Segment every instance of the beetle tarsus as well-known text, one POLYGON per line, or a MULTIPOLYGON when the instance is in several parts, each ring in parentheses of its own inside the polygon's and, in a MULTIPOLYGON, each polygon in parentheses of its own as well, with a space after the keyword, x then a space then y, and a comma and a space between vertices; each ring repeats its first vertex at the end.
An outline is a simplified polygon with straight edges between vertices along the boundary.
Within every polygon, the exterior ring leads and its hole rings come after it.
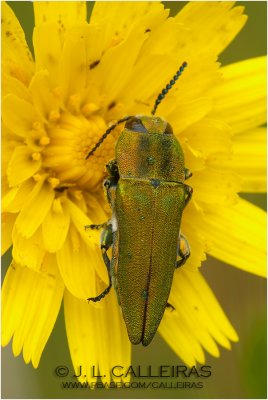
POLYGON ((101 238, 101 247, 103 259, 105 263, 107 270, 109 278, 109 284, 107 288, 100 294, 97 296, 92 298, 88 298, 87 301, 97 302, 101 300, 109 293, 112 286, 111 274, 110 270, 111 262, 107 254, 107 252, 112 245, 113 243, 113 236, 112 227, 109 223, 109 226, 106 222, 105 224, 97 225, 95 226, 99 226, 104 225, 105 228, 102 233, 101 238))
POLYGON ((176 268, 178 268, 184 265, 190 255, 190 247, 188 241, 184 235, 182 234, 180 234, 179 238, 178 255, 180 258, 176 263, 176 268))
POLYGON ((172 312, 176 310, 174 306, 167 302, 166 307, 166 309, 170 309, 171 313, 172 312))
POLYGON ((91 229, 94 230, 98 230, 106 227, 107 223, 104 223, 100 224, 96 224, 86 225, 84 226, 85 230, 91 229))
POLYGON ((187 185, 185 185, 186 196, 185 199, 185 207, 188 204, 191 199, 193 191, 193 188, 191 186, 187 185))
POLYGON ((187 168, 184 169, 185 180, 190 179, 188 178, 192 177, 192 172, 187 168))
POLYGON ((109 293, 112 286, 111 282, 108 287, 99 295, 97 296, 92 298, 88 298, 87 301, 90 302, 90 301, 95 302, 99 302, 101 300, 109 293))

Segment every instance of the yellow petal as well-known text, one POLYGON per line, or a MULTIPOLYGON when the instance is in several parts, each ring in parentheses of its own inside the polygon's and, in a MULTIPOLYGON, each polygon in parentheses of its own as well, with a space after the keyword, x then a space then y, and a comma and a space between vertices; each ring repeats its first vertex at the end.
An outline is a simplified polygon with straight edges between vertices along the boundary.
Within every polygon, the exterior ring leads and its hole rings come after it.
POLYGON ((90 24, 95 25, 101 25, 103 32, 103 38, 101 42, 101 52, 104 52, 109 47, 117 44, 124 39, 135 24, 139 25, 143 30, 149 29, 151 30, 158 26, 167 17, 168 11, 164 10, 164 6, 157 2, 144 1, 136 3, 134 8, 132 2, 95 2, 90 18, 90 24), (120 13, 120 18, 117 17, 120 13))
MULTIPOLYGON (((203 98, 204 92, 209 87, 219 81, 218 65, 215 56, 210 54, 202 54, 204 61, 200 64, 200 59, 195 55, 191 55, 191 58, 187 60, 189 64, 187 68, 176 85, 168 94, 158 108, 157 113, 165 117, 170 123, 174 125, 173 119, 178 121, 177 131, 188 126, 185 122, 185 118, 193 118, 196 122, 203 117, 211 109, 210 98, 203 98), (204 107, 206 108, 204 114, 202 110, 204 107), (191 110, 192 105, 196 111, 191 110)), ((160 54, 152 52, 148 50, 142 57, 138 57, 129 80, 135 81, 135 85, 127 86, 123 86, 119 96, 128 103, 128 114, 140 112, 146 113, 150 112, 158 95, 174 75, 182 63, 185 59, 180 50, 178 57, 167 53, 160 54)))
POLYGON ((40 169, 41 165, 41 157, 40 153, 35 153, 30 149, 26 146, 20 146, 15 148, 10 161, 8 165, 7 172, 8 179, 10 186, 15 186, 21 183, 31 177, 40 169))
POLYGON ((8 344, 14 333, 16 329, 18 329, 24 310, 25 305, 27 300, 27 291, 26 294, 24 289, 28 287, 30 275, 26 273, 24 281, 22 286, 20 278, 22 271, 31 271, 27 269, 20 266, 14 262, 12 262, 7 272, 3 283, 2 292, 2 323, 4 328, 2 331, 2 345, 5 346, 8 344), (16 303, 16 311, 15 313, 14 300, 16 303), (16 300, 20 298, 20 301, 16 300))
POLYGON ((21 184, 18 188, 14 188, 12 189, 3 197, 2 202, 2 211, 8 211, 6 212, 16 213, 20 211, 28 196, 30 194, 34 187, 35 183, 33 179, 29 179, 21 184))
POLYGON ((19 98, 29 102, 30 100, 30 95, 27 87, 17 79, 12 77, 6 73, 2 73, 2 97, 6 96, 8 94, 13 94, 19 98))
POLYGON ((18 190, 18 188, 13 188, 10 190, 3 196, 2 201, 2 212, 4 212, 9 211, 9 207, 11 203, 12 204, 17 194, 18 190))
MULTIPOLYGON (((78 41, 82 39, 85 41, 86 55, 86 63, 88 71, 92 69, 96 68, 100 61, 100 59, 103 54, 103 50, 102 48, 104 36, 104 31, 105 25, 103 24, 101 25, 82 24, 71 28, 66 34, 66 43, 71 44, 68 42, 74 42, 78 41)), ((64 64, 62 66, 64 69, 64 64)))
POLYGON ((156 54, 163 56, 166 54, 173 54, 178 51, 178 48, 182 46, 180 46, 180 38, 182 35, 182 31, 184 32, 187 30, 180 24, 178 24, 174 18, 169 18, 162 21, 158 26, 153 29, 148 38, 142 47, 141 51, 139 55, 138 63, 141 58, 145 58, 149 55, 156 54))
POLYGON ((52 23, 58 23, 58 31, 65 32, 69 28, 74 25, 86 21, 86 3, 83 1, 65 1, 59 2, 49 1, 45 3, 39 2, 33 2, 34 9, 35 23, 36 26, 52 23))
POLYGON ((181 142, 185 142, 192 147, 196 151, 204 158, 206 158, 212 154, 217 153, 224 153, 229 153, 231 150, 231 140, 229 136, 230 131, 230 127, 223 122, 224 121, 210 119, 208 118, 204 118, 197 122, 186 130, 184 132, 181 136, 181 142))
POLYGON ((3 284, 2 311, 2 320, 3 326, 2 337, 3 345, 7 344, 13 335, 13 350, 15 357, 23 350, 24 359, 26 363, 32 362, 33 366, 37 368, 42 353, 46 343, 54 326, 62 300, 64 286, 58 272, 54 256, 47 256, 44 261, 42 271, 38 273, 13 262, 9 268, 3 284))
POLYGON ((20 234, 27 238, 31 237, 43 221, 49 210, 52 204, 55 195, 53 190, 50 184, 46 181, 40 180, 32 191, 22 208, 16 222, 16 226, 20 234))
POLYGON ((187 143, 187 139, 185 140, 181 139, 180 142, 183 146, 183 151, 185 160, 185 164, 188 169, 194 174, 195 174, 195 171, 203 170, 205 166, 205 158, 203 154, 200 151, 196 150, 191 146, 187 143))
POLYGON ((209 254, 227 263, 249 272, 262 276, 266 276, 266 213, 261 209, 240 198, 238 203, 231 207, 223 207, 216 209, 210 208, 206 210, 206 222, 203 227, 197 225, 195 229, 202 229, 204 235, 211 245, 209 254))
POLYGON ((69 96, 74 95, 80 93, 85 89, 86 83, 86 77, 88 69, 88 66, 86 62, 86 49, 84 35, 83 37, 75 40, 70 40, 66 42, 62 52, 62 56, 60 62, 60 80, 59 80, 63 98, 67 103, 69 96))
POLYGON ((207 162, 208 165, 218 169, 223 169, 226 171, 232 171, 238 174, 241 179, 241 183, 240 192, 266 192, 266 152, 266 128, 256 128, 253 130, 238 134, 233 137, 233 144, 232 153, 227 156, 221 153, 210 156, 207 162))
POLYGON ((51 208, 44 220, 42 224, 42 229, 43 239, 44 245, 47 251, 51 252, 55 252, 62 247, 67 235, 69 227, 70 220, 70 216, 66 206, 61 198, 54 199, 54 200, 51 208))
MULTIPOLYGON (((96 287, 96 281, 98 278, 95 271, 102 268, 104 263, 97 251, 93 250, 85 244, 77 230, 71 225, 66 239, 61 248, 57 252, 57 260, 62 277, 67 288, 74 296, 80 299, 85 300, 90 297, 94 297, 98 295, 96 287)), ((106 270, 106 287, 109 281, 106 270)))
POLYGON ((33 41, 35 52, 37 70, 42 69, 48 69, 53 85, 58 85, 59 72, 58 68, 61 50, 63 45, 66 33, 73 26, 86 21, 86 2, 75 1, 67 2, 55 2, 51 1, 46 3, 38 2, 34 2, 35 27, 33 37, 33 41))
POLYGON ((244 25, 247 19, 246 15, 242 15, 244 8, 242 7, 233 7, 234 2, 201 2, 192 2, 188 3, 177 15, 175 18, 176 22, 183 24, 187 27, 187 34, 182 36, 181 40, 185 39, 186 45, 191 46, 195 49, 214 51, 215 55, 221 53, 235 37, 244 25))
POLYGON ((12 232, 13 228, 17 215, 9 213, 2 213, 2 228, 1 239, 2 237, 1 244, 2 248, 1 250, 1 254, 3 254, 11 247, 12 243, 12 232))
POLYGON ((26 42, 24 33, 12 9, 8 6, 6 2, 1 2, 2 10, 2 54, 3 56, 2 71, 11 76, 17 79, 24 84, 28 84, 31 78, 33 72, 34 66, 31 55, 26 42))
POLYGON ((33 102, 41 117, 45 119, 49 119, 50 114, 51 116, 51 111, 55 112, 59 112, 59 99, 53 91, 49 77, 49 75, 47 71, 42 70, 37 72, 32 80, 30 85, 29 90, 33 98, 33 102))
POLYGON ((199 314, 198 320, 204 318, 202 326, 207 328, 212 337, 221 345, 227 348, 229 347, 224 345, 229 341, 238 342, 238 337, 236 332, 232 325, 226 316, 222 308, 218 302, 212 290, 206 282, 202 275, 199 271, 188 271, 185 267, 185 269, 178 270, 179 274, 175 277, 180 287, 184 286, 184 291, 187 296, 187 300, 191 306, 194 302, 197 309, 195 307, 195 314, 199 314), (186 281, 185 284, 180 279, 183 274, 186 281), (188 286, 189 292, 186 294, 188 286))
POLYGON ((14 133, 19 136, 26 137, 29 132, 32 128, 34 122, 38 120, 34 109, 32 105, 24 100, 19 98, 13 94, 9 94, 3 99, 2 106, 2 116, 3 120, 7 127, 14 133), (13 111, 16 110, 16 112, 13 111))
MULTIPOLYGON (((55 23, 53 24, 46 24, 38 26, 35 26, 33 34, 33 43, 35 54, 36 67, 36 71, 43 70, 48 70, 51 83, 54 87, 58 87, 59 71, 59 60, 61 52, 61 44, 57 24, 55 23)), ((34 7, 37 3, 36 1, 34 7)))
POLYGON ((216 57, 210 53, 203 53, 202 56, 203 61, 200 65, 200 57, 195 54, 190 56, 184 55, 183 51, 179 50, 177 55, 166 53, 160 54, 157 52, 151 54, 148 48, 148 52, 138 59, 134 66, 133 71, 129 79, 131 81, 135 81, 135 85, 128 86, 124 86, 120 93, 120 97, 129 103, 134 103, 133 107, 135 106, 134 112, 141 112, 137 108, 147 104, 147 109, 142 109, 142 112, 150 112, 158 95, 176 73, 176 72, 184 60, 188 61, 188 66, 183 73, 176 84, 168 94, 158 108, 157 113, 164 116, 168 120, 170 120, 170 114, 176 113, 178 117, 184 116, 181 107, 185 104, 189 104, 204 96, 206 90, 220 81, 219 66, 216 61, 216 57))
MULTIPOLYGON (((207 255, 205 254, 206 248, 206 242, 201 230, 193 229, 193 221, 197 221, 201 225, 205 223, 205 219, 204 214, 201 209, 196 203, 193 198, 192 201, 188 204, 183 213, 181 226, 181 230, 182 234, 186 237, 189 243, 191 251, 191 255, 187 262, 187 268, 195 270, 201 266, 201 262, 205 260, 207 255)), ((191 182, 188 183, 191 184, 191 182)))
POLYGON ((211 91, 211 95, 214 97, 214 107, 212 111, 212 115, 223 120, 232 127, 232 133, 235 134, 251 129, 266 122, 266 57, 258 57, 235 63, 221 69, 223 76, 223 83, 211 91))
POLYGON ((35 270, 39 270, 42 264, 45 253, 44 245, 43 245, 41 229, 40 227, 30 238, 26 238, 20 234, 17 230, 15 226, 12 232, 12 240, 13 244, 12 253, 14 260, 21 265, 29 268, 35 270))
MULTIPOLYGON (((91 265, 95 268, 95 271, 103 282, 108 283, 107 276, 107 270, 101 256, 100 247, 100 232, 98 231, 89 229, 85 230, 84 226, 94 223, 80 208, 76 206, 73 202, 69 201, 68 204, 69 209, 72 221, 80 235, 82 239, 88 248, 88 250, 93 258, 91 265)), ((106 222, 102 220, 101 223, 106 222)))
POLYGON ((1 186, 3 197, 8 193, 10 189, 7 179, 6 175, 2 177, 2 184, 1 186))
MULTIPOLYGON (((33 319, 34 323, 30 323, 30 330, 25 340, 23 348, 23 356, 26 363, 28 363, 31 359, 34 368, 37 368, 44 348, 49 337, 54 327, 60 308, 64 290, 64 286, 58 270, 55 257, 51 255, 47 255, 44 260, 41 272, 38 277, 38 286, 36 289, 37 295, 36 300, 35 315, 39 317, 33 319)), ((14 342, 16 337, 16 332, 14 336, 14 342)))
MULTIPOLYGON (((150 114, 156 99, 159 93, 175 73, 178 66, 178 61, 176 60, 168 54, 164 55, 160 54, 146 55, 140 59, 139 58, 133 67, 132 72, 126 84, 122 87, 118 97, 127 104, 127 112, 131 115, 139 113, 150 114), (129 85, 129 82, 135 82, 135 85, 129 85)), ((164 115, 162 111, 160 115, 164 115)))
POLYGON ((178 356, 182 358, 185 363, 192 366, 197 362, 204 363, 205 359, 202 347, 215 357, 219 357, 219 351, 217 343, 228 349, 231 349, 230 341, 237 341, 238 339, 236 332, 228 320, 213 293, 202 276, 199 271, 190 271, 185 267, 175 272, 169 302, 174 306, 175 310, 170 313, 167 309, 159 329, 161 334, 178 356))
MULTIPOLYGON (((87 210, 83 208, 85 207, 80 208, 79 204, 79 200, 75 199, 72 201, 68 200, 68 205, 71 217, 74 224, 85 243, 89 246, 93 244, 99 246, 99 233, 95 230, 89 229, 85 229, 84 227, 93 223, 90 217, 86 214, 87 210)), ((85 198, 89 197, 94 199, 92 195, 85 193, 85 198)), ((95 198, 94 203, 97 203, 95 198)), ((101 221, 104 222, 106 221, 101 221)))
POLYGON ((138 56, 141 47, 146 38, 144 31, 140 26, 130 32, 127 38, 118 45, 108 50, 102 58, 98 67, 92 70, 89 79, 88 85, 97 82, 100 91, 107 96, 106 101, 109 103, 114 100, 122 88, 128 81, 130 77, 132 68, 138 56), (128 53, 128 57, 124 56, 128 53), (120 74, 117 72, 120 71, 120 74))
POLYGON ((194 191, 193 195, 195 200, 199 202, 204 202, 213 206, 224 205, 228 206, 235 203, 238 198, 237 193, 239 189, 239 184, 240 182, 238 178, 234 173, 227 171, 219 171, 207 168, 202 171, 196 171, 193 175, 189 184, 193 187, 194 191))
MULTIPOLYGON (((9 164, 11 158, 15 147, 20 146, 23 144, 21 138, 15 135, 6 127, 4 123, 2 123, 2 151, 1 156, 2 176, 6 173, 8 164, 9 164)), ((6 174, 5 179, 7 180, 6 174)), ((3 187, 2 185, 2 189, 3 191, 3 187)))
POLYGON ((178 315, 175 319, 175 314, 177 314, 175 310, 170 314, 167 309, 165 313, 163 318, 159 327, 159 332, 172 349, 182 360, 186 365, 192 366, 196 364, 196 361, 203 363, 205 358, 202 348, 196 339, 187 325, 184 318, 182 313, 179 314, 181 319, 181 324, 178 320, 178 315))
MULTIPOLYGON (((72 360, 75 371, 79 373, 79 366, 82 366, 82 375, 79 379, 81 382, 86 381, 94 381, 97 379, 92 376, 92 364, 99 368, 100 375, 105 376, 103 379, 106 383, 110 381, 110 372, 113 367, 119 365, 127 368, 130 364, 131 346, 127 334, 125 325, 113 289, 106 299, 102 300, 98 307, 92 304, 87 303, 74 297, 66 290, 64 297, 64 308, 67 336, 72 360)), ((120 382, 121 378, 113 379, 120 382)))
POLYGON ((169 114, 167 119, 171 124, 175 133, 175 135, 179 135, 184 129, 188 128, 191 124, 195 123, 200 120, 210 111, 211 107, 211 103, 210 99, 206 98, 200 98, 202 99, 197 99, 187 103, 181 105, 171 113, 169 114), (178 113, 178 109, 181 110, 178 113))

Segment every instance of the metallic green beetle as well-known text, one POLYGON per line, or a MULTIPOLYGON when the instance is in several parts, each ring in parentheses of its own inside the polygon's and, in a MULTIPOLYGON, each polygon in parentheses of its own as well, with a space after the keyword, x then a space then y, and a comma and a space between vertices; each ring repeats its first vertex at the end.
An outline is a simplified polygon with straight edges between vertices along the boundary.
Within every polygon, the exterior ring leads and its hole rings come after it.
MULTIPOLYGON (((161 321, 166 307, 169 306, 168 299, 175 269, 184 264, 190 254, 190 249, 187 241, 180 231, 182 213, 192 194, 192 188, 183 182, 192 175, 185 167, 183 151, 171 128, 170 124, 160 117, 139 115, 134 117, 125 117, 109 128, 88 155, 88 159, 107 136, 119 123, 126 122, 117 142, 115 152, 115 160, 110 161, 107 165, 108 176, 104 183, 108 200, 112 209, 112 218, 108 223, 97 225, 90 225, 91 230, 103 228, 101 239, 101 247, 111 284, 98 296, 87 300, 92 301, 99 301, 110 291, 111 285, 115 288, 122 310, 130 341, 134 344, 142 343, 145 347, 151 342, 161 321), (112 245, 112 259, 108 258, 107 251, 112 245)), ((157 106, 171 87, 185 67, 185 62, 170 82, 157 98, 152 114, 156 111, 157 106)))

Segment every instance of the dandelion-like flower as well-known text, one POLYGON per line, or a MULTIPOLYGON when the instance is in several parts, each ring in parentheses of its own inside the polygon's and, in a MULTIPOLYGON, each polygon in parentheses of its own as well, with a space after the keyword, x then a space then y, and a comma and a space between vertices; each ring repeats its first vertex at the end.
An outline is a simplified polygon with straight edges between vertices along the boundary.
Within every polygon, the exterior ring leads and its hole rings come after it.
POLYGON ((3 132, 2 159, 3 183, 3 253, 12 245, 13 260, 6 275, 3 288, 2 341, 4 346, 13 338, 13 350, 15 357, 22 352, 25 362, 37 367, 63 301, 68 342, 74 367, 81 365, 88 376, 89 362, 99 367, 100 373, 108 378, 111 365, 130 365, 130 344, 114 290, 97 305, 87 303, 86 299, 100 294, 109 281, 99 248, 99 232, 83 230, 85 225, 104 223, 111 215, 102 188, 106 162, 114 157, 114 147, 121 128, 117 128, 87 161, 86 156, 112 122, 126 115, 150 114, 155 99, 185 59, 188 63, 187 70, 159 107, 157 112, 170 123, 184 151, 186 165, 193 173, 190 183, 194 190, 194 196, 184 212, 181 229, 191 244, 191 256, 184 267, 175 272, 170 301, 176 312, 166 312, 158 331, 186 364, 204 363, 204 350, 218 358, 220 345, 228 349, 239 338, 198 269, 208 254, 239 268, 261 276, 265 276, 265 212, 237 196, 239 192, 265 192, 265 130, 261 126, 265 121, 265 59, 260 57, 221 68, 216 58, 238 33, 246 21, 242 7, 234 7, 232 2, 194 2, 187 5, 173 19, 159 2, 96 2, 88 24, 86 20, 86 4, 82 2, 34 2, 35 24, 33 38, 35 61, 28 48, 21 27, 9 5, 2 3, 3 100, 2 105, 3 132))

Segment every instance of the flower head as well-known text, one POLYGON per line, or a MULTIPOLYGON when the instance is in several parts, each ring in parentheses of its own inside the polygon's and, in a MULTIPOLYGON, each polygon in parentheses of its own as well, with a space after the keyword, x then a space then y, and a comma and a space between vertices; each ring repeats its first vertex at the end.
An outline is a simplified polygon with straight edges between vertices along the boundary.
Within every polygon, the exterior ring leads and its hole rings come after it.
POLYGON ((111 2, 96 2, 88 24, 86 20, 86 4, 82 2, 34 2, 35 26, 33 37, 35 61, 27 47, 22 29, 9 6, 3 2, 3 104, 3 194, 4 252, 13 244, 13 259, 3 285, 3 345, 7 344, 13 336, 13 351, 16 356, 23 350, 24 361, 37 367, 44 347, 53 328, 62 300, 64 305, 67 334, 74 367, 84 365, 86 370, 89 360, 99 367, 101 374, 108 376, 111 365, 128 365, 130 361, 130 344, 114 291, 98 304, 87 304, 86 299, 102 292, 109 281, 99 248, 99 232, 83 230, 85 225, 104 223, 112 215, 103 193, 102 182, 105 176, 105 164, 114 157, 114 146, 122 128, 117 127, 86 161, 86 156, 111 123, 127 115, 150 114, 154 101, 185 59, 188 67, 156 111, 170 123, 183 149, 186 165, 193 173, 190 183, 194 190, 194 197, 184 211, 181 228, 191 245, 191 256, 184 267, 175 272, 170 298, 175 311, 165 313, 159 332, 186 364, 205 361, 204 349, 215 357, 219 356, 218 344, 228 349, 239 338, 198 269, 207 253, 243 270, 265 276, 264 212, 238 196, 238 192, 265 191, 265 131, 261 126, 265 121, 265 58, 252 59, 221 68, 216 58, 242 28, 246 20, 242 7, 234 7, 232 2, 191 2, 174 18, 170 18, 162 4, 154 2, 111 2))

